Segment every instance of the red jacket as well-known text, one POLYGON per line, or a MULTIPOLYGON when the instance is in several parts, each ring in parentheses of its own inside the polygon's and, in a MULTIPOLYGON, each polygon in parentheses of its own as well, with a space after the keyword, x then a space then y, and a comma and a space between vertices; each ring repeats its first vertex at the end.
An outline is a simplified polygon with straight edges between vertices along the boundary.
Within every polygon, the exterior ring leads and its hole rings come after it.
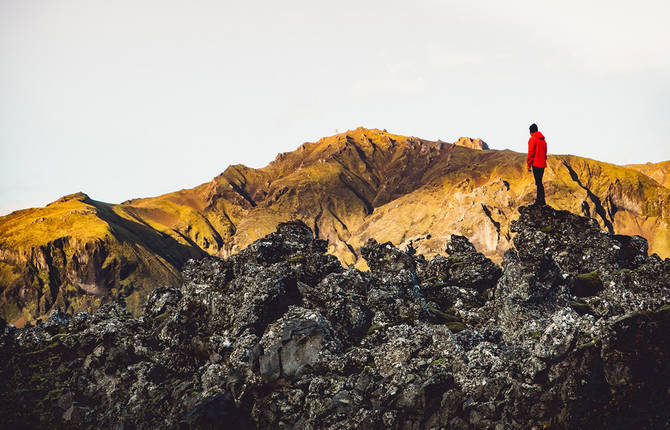
POLYGON ((527 165, 529 169, 532 166, 537 167, 541 167, 546 168, 547 166, 546 162, 547 150, 547 146, 545 138, 541 132, 537 131, 537 132, 532 133, 530 138, 528 142, 528 148, 527 165))

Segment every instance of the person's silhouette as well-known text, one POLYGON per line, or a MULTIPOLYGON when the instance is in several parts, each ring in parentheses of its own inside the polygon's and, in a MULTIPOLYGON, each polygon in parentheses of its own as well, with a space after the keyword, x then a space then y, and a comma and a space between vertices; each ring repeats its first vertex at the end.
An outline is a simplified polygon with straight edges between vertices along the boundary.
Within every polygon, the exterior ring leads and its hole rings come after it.
POLYGON ((537 189, 535 205, 546 205, 544 188, 542 183, 542 179, 546 166, 547 145, 544 135, 538 131, 537 125, 533 123, 529 128, 531 136, 528 142, 528 148, 527 165, 529 173, 532 169, 537 189))

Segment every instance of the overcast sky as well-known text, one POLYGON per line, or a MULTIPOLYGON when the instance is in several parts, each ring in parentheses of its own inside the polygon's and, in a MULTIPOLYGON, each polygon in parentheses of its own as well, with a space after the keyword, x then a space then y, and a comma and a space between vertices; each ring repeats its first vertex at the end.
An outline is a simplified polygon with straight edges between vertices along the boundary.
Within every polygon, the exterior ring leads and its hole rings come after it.
POLYGON ((115 202, 189 188, 208 181, 232 163, 262 168, 280 152, 292 151, 303 142, 362 126, 434 140, 454 141, 461 136, 481 137, 494 149, 526 150, 529 123, 536 122, 547 138, 550 153, 568 153, 620 164, 670 160, 670 2, 663 0, 553 1, 347 1, 113 0, 0 0, 0 215, 22 207, 41 206, 66 194, 83 191, 96 200, 115 202))

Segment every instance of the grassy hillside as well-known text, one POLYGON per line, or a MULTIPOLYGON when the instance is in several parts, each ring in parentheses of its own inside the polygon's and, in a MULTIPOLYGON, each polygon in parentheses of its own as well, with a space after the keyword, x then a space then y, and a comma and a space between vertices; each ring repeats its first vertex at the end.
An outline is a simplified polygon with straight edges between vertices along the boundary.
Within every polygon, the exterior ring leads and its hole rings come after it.
POLYGON ((91 200, 83 192, 64 197, 42 208, 17 211, 0 219, 0 317, 20 325, 56 308, 72 312, 89 310, 111 300, 123 300, 131 310, 136 310, 152 286, 177 285, 180 281, 179 268, 189 258, 205 255, 200 249, 178 243, 172 236, 158 232, 142 222, 129 217, 115 206, 91 200))

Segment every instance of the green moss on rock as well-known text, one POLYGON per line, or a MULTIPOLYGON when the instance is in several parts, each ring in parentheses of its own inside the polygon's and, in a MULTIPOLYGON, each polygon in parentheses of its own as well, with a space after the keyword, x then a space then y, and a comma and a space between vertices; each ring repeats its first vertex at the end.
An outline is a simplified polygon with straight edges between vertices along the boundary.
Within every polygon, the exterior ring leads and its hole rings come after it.
POLYGON ((584 273, 577 276, 574 283, 572 287, 572 292, 575 296, 582 297, 586 297, 596 295, 603 287, 603 283, 600 277, 596 271, 591 271, 593 272, 584 273))
POLYGON ((428 310, 433 314, 440 323, 443 323, 460 322, 460 318, 454 315, 440 311, 440 310, 435 308, 431 306, 428 306, 428 310))
POLYGON ((553 233, 555 230, 553 226, 549 225, 548 225, 541 228, 540 231, 544 233, 549 234, 553 233))
POLYGON ((288 262, 293 263, 301 263, 305 261, 305 256, 301 255, 296 255, 289 258, 288 257, 288 262))
POLYGON ((367 331, 366 336, 372 335, 374 333, 383 327, 383 326, 379 324, 375 324, 375 325, 370 326, 368 330, 367 331))
POLYGON ((155 325, 160 325, 165 321, 166 321, 169 316, 169 313, 166 311, 154 317, 153 320, 155 325))
POLYGON ((461 263, 464 262, 464 258, 460 256, 454 255, 450 256, 449 256, 446 258, 448 263, 451 264, 461 263))
POLYGON ((467 328, 462 322, 458 321, 456 321, 452 322, 446 323, 446 325, 452 332, 456 333, 466 329, 467 328))
POLYGON ((600 347, 600 339, 597 337, 593 337, 590 341, 583 344, 579 345, 574 349, 577 351, 581 351, 590 348, 600 347))
POLYGON ((590 306, 586 303, 582 301, 578 300, 570 302, 570 306, 580 315, 591 314, 592 310, 590 306))

